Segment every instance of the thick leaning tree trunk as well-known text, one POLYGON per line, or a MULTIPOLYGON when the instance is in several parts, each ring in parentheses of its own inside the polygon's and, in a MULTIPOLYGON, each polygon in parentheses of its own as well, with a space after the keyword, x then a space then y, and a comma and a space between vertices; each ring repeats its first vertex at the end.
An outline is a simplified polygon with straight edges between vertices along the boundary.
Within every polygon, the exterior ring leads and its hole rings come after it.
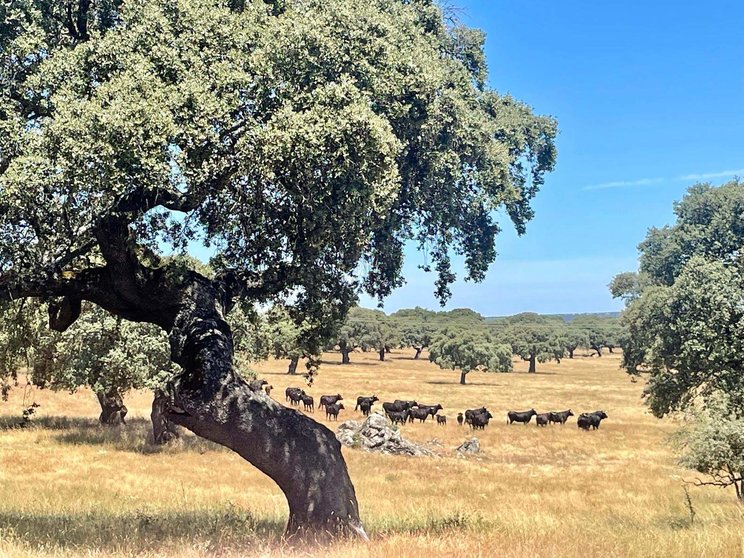
POLYGON ((379 350, 379 360, 384 362, 386 351, 384 347, 380 349, 379 350))
POLYGON ((466 380, 467 372, 462 372, 461 370, 460 381, 459 383, 462 385, 466 385, 466 380))
POLYGON ((175 425, 168 417, 169 408, 168 401, 162 391, 156 391, 152 406, 151 415, 151 420, 153 432, 153 440, 156 445, 163 445, 169 443, 179 438, 179 434, 175 425))
POLYGON ((116 390, 112 389, 107 392, 99 391, 95 393, 97 397, 102 411, 99 417, 99 422, 104 425, 111 426, 118 426, 126 424, 124 418, 128 412, 127 408, 124 404, 122 397, 116 390))
POLYGON ((414 358, 414 360, 418 360, 422 352, 423 348, 424 347, 418 348, 419 347, 414 347, 416 352, 414 358))
POLYGON ((195 281, 182 292, 181 303, 169 334, 173 360, 182 366, 184 373, 173 382, 169 395, 172 421, 203 437, 232 449, 275 481, 287 497, 289 507, 288 536, 305 535, 321 538, 349 535, 366 537, 361 525, 356 497, 338 441, 331 430, 294 410, 284 407, 271 399, 261 390, 254 392, 232 367, 233 348, 231 331, 224 319, 220 294, 210 282, 203 279, 195 281))
POLYGON ((528 373, 536 373, 536 357, 534 354, 530 356, 529 361, 529 366, 528 373))

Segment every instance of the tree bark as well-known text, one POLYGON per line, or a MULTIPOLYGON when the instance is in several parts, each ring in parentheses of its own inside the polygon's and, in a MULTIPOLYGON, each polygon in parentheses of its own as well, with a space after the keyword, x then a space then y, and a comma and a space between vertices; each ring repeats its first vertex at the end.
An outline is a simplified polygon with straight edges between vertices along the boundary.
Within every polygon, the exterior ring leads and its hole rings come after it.
POLYGON ((424 347, 418 348, 420 347, 414 347, 414 348, 416 352, 414 358, 414 360, 418 360, 422 352, 423 348, 424 347))
POLYGON ((230 329, 224 318, 219 295, 208 282, 196 282, 183 293, 182 304, 169 334, 173 358, 185 371, 170 385, 171 420, 199 435, 232 449, 274 480, 284 492, 289 504, 288 536, 308 535, 314 538, 327 538, 342 535, 366 536, 361 525, 356 497, 338 441, 332 431, 295 410, 281 406, 260 391, 254 392, 232 367, 233 348, 230 329))
POLYGON ((569 358, 571 359, 575 358, 574 357, 575 346, 574 348, 568 347, 567 350, 568 350, 569 358))
POLYGON ((290 358, 287 374, 292 375, 296 375, 297 368, 298 366, 299 358, 298 356, 294 356, 290 358))
POLYGON ((536 355, 532 354, 529 359, 529 366, 528 373, 536 373, 536 355))
POLYGON ((342 364, 350 364, 350 361, 349 354, 351 350, 346 343, 341 343, 340 342, 339 347, 342 357, 342 364))
POLYGON ((461 371, 460 380, 459 384, 460 383, 462 385, 466 385, 466 378, 467 372, 465 372, 461 371))
POLYGON ((385 348, 384 347, 380 349, 379 350, 379 357, 380 361, 384 361, 386 352, 385 348))
POLYGON ((156 390, 151 412, 151 419, 153 431, 153 440, 155 444, 160 445, 166 444, 179 438, 177 429, 174 423, 170 421, 167 414, 169 410, 169 405, 168 400, 164 393, 159 390, 156 390))
POLYGON ((127 414, 128 410, 124 404, 121 396, 114 388, 106 392, 101 391, 95 392, 102 410, 99 419, 100 423, 109 426, 117 426, 126 424, 124 418, 127 414))

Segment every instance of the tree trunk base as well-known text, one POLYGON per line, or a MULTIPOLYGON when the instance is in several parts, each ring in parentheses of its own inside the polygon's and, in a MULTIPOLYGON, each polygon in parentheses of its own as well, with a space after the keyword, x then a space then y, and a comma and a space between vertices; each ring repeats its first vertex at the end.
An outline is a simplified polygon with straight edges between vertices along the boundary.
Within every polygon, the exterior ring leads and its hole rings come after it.
POLYGON ((99 422, 104 425, 111 426, 118 426, 125 425, 124 417, 128 414, 128 409, 124 404, 121 396, 116 390, 112 390, 106 393, 102 392, 96 393, 102 411, 99 417, 99 422))
POLYGON ((153 442, 157 445, 164 445, 176 440, 180 437, 175 424, 168 419, 167 415, 169 408, 169 402, 166 396, 159 390, 157 390, 152 405, 151 418, 153 433, 153 442))

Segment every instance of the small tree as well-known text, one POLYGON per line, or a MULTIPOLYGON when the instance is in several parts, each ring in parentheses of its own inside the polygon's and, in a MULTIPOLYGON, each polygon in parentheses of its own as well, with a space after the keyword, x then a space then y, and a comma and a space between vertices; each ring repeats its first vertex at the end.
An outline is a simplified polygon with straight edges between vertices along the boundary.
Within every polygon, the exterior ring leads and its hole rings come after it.
POLYGON ((405 346, 413 348, 415 351, 414 359, 419 359, 423 350, 429 346, 437 330, 435 323, 441 323, 443 320, 437 312, 430 311, 419 307, 412 309, 406 309, 400 310, 392 314, 391 317, 396 323, 401 335, 401 341, 405 346))
POLYGON ((694 484, 724 487, 734 486, 738 501, 744 504, 744 419, 734 411, 726 397, 720 394, 714 400, 710 400, 706 409, 697 411, 692 415, 691 419, 672 439, 680 455, 679 461, 680 465, 707 475, 708 479, 698 479, 694 484))
POLYGON ((564 327, 560 320, 529 313, 514 315, 508 319, 508 325, 501 335, 502 339, 510 345, 514 354, 518 355, 524 360, 529 362, 528 373, 536 373, 536 362, 547 362, 555 359, 558 363, 565 353, 565 341, 562 336, 564 327))
POLYGON ((460 384, 465 386, 467 375, 474 370, 486 372, 512 372, 512 353, 509 345, 496 343, 492 336, 484 329, 472 330, 448 328, 443 331, 432 341, 429 352, 429 359, 442 369, 460 370, 460 384))
POLYGON ((293 320, 285 307, 280 305, 274 305, 265 317, 265 329, 272 355, 277 359, 282 358, 289 359, 287 374, 296 375, 299 360, 310 356, 303 342, 309 325, 305 322, 298 324, 293 320))
POLYGON ((101 406, 100 423, 107 425, 122 425, 127 412, 122 396, 129 390, 146 388, 155 390, 164 386, 180 369, 170 361, 170 351, 165 333, 148 323, 127 322, 91 304, 83 304, 79 318, 69 329, 62 333, 49 330, 46 326, 45 305, 35 298, 5 306, 2 315, 3 325, 16 324, 7 329, 0 349, 7 359, 6 366, 25 364, 30 374, 29 378, 34 385, 59 390, 74 391, 83 386, 91 388, 96 395, 101 406))
POLYGON ((384 361, 386 353, 401 344, 401 335, 396 323, 388 317, 383 312, 376 310, 368 310, 360 309, 362 312, 362 319, 364 320, 362 337, 361 342, 362 347, 375 349, 378 352, 380 361, 384 361))
POLYGON ((564 328, 561 336, 569 358, 573 359, 575 350, 580 347, 587 347, 589 342, 586 331, 570 323, 564 328))
POLYGON ((364 309, 356 307, 350 309, 346 319, 338 330, 335 343, 338 347, 342 357, 342 364, 350 364, 350 353, 358 347, 362 346, 364 339, 368 332, 370 318, 365 315, 364 309))

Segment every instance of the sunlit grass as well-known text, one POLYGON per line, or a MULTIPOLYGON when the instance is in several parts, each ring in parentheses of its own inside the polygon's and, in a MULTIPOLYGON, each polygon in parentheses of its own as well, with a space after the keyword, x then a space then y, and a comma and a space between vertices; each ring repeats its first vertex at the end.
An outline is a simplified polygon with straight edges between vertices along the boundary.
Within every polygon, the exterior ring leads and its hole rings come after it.
MULTIPOLYGON (((329 556, 529 556, 533 558, 564 556, 740 556, 744 553, 741 509, 731 492, 715 489, 690 488, 696 516, 691 524, 681 480, 695 476, 677 467, 665 440, 675 424, 649 416, 640 399, 642 383, 631 383, 618 367, 618 357, 583 357, 538 367, 538 374, 528 375, 520 361, 514 374, 469 374, 470 385, 458 386, 459 374, 440 370, 424 360, 413 361, 408 351, 398 351, 382 364, 374 354, 355 353, 349 366, 336 365, 339 355, 329 353, 311 395, 341 392, 348 401, 340 419, 362 419, 353 409, 356 395, 376 394, 383 400, 416 398, 420 403, 441 403, 450 422, 445 428, 430 422, 404 426, 404 436, 422 443, 436 441, 439 458, 407 458, 344 450, 371 543, 340 543, 322 553, 329 556), (573 416, 565 426, 506 425, 506 411, 532 408, 542 411, 572 408, 575 413, 603 408, 610 416, 595 433, 578 430, 573 416), (484 451, 479 455, 459 459, 452 450, 473 433, 455 423, 456 412, 485 404, 495 416, 487 430, 476 433, 484 451)), ((25 400, 42 404, 28 428, 16 428, 24 404, 24 389, 16 389, 8 402, 0 403, 0 556, 174 556, 317 555, 318 548, 291 548, 280 541, 286 515, 286 502, 278 487, 235 454, 189 435, 170 448, 157 448, 148 442, 151 395, 143 392, 127 396, 128 426, 114 429, 99 427, 97 402, 89 391, 70 394, 26 390, 25 400)), ((281 401, 287 385, 303 386, 301 378, 286 377, 284 362, 268 362, 258 367, 281 401)))

